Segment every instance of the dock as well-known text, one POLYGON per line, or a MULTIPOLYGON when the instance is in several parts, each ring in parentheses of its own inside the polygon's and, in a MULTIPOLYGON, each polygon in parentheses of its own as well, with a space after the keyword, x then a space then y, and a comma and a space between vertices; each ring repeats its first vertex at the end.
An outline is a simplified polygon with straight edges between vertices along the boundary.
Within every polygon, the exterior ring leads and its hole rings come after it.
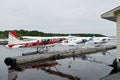
POLYGON ((92 48, 88 48, 80 49, 70 50, 69 52, 63 51, 59 51, 48 53, 43 53, 45 54, 37 53, 36 51, 36 54, 23 56, 9 57, 5 58, 5 60, 4 61, 7 66, 13 66, 14 67, 21 64, 29 63, 38 61, 42 62, 43 61, 48 61, 60 59, 72 57, 74 57, 78 55, 79 55, 83 56, 81 55, 91 54, 95 53, 109 50, 114 49, 116 49, 116 45, 104 45, 106 46, 101 46, 92 48))

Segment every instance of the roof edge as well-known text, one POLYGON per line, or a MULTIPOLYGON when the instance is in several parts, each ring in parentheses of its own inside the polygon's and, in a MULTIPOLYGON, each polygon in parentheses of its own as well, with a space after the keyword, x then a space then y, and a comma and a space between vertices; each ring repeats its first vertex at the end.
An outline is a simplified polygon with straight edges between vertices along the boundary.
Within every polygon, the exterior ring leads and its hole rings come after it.
POLYGON ((116 14, 119 10, 120 12, 120 6, 119 6, 115 8, 106 12, 101 15, 101 18, 105 19, 116 22, 116 14))

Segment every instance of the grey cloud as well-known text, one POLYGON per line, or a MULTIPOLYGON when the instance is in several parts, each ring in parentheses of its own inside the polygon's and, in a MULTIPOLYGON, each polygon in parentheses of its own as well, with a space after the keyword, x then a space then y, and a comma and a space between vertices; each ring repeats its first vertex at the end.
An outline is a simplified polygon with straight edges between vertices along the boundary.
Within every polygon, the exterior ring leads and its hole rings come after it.
POLYGON ((115 31, 114 23, 108 21, 108 23, 107 24, 107 20, 102 20, 100 16, 103 13, 113 8, 118 6, 120 2, 120 1, 117 0, 115 1, 108 0, 110 1, 96 0, 73 0, 0 0, 0 12, 1 10, 0 17, 0 28, 1 30, 10 29, 18 29, 39 30, 45 32, 56 32, 63 33, 61 32, 68 33, 88 33, 88 32, 92 33, 96 33, 98 32, 102 34, 113 35, 115 35, 115 31), (111 31, 111 33, 105 31, 105 29, 111 31), (108 26, 110 27, 105 27, 108 26))

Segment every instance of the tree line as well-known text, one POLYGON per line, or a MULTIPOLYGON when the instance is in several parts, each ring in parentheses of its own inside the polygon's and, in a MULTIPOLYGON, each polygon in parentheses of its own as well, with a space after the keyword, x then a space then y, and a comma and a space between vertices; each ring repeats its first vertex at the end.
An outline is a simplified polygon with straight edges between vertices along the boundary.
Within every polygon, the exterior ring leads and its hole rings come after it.
MULTIPOLYGON (((46 33, 35 30, 27 31, 29 30, 16 30, 17 33, 19 37, 24 36, 39 36, 43 37, 46 36, 44 37, 58 36, 67 36, 70 34, 59 33, 46 33)), ((92 37, 93 36, 99 37, 103 37, 106 35, 99 34, 95 34, 85 33, 87 34, 81 33, 77 33, 79 34, 71 34, 73 36, 88 37, 92 37)), ((0 31, 0 38, 7 38, 8 36, 8 34, 10 30, 6 30, 4 31, 0 31)))

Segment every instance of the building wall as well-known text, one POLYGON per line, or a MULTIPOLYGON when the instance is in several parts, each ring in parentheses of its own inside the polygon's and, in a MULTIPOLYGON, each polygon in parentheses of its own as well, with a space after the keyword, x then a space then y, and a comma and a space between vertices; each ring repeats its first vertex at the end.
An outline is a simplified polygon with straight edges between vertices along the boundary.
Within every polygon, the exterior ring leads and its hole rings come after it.
POLYGON ((117 60, 119 60, 120 62, 120 12, 116 14, 117 24, 117 29, 116 27, 117 31, 117 60))

